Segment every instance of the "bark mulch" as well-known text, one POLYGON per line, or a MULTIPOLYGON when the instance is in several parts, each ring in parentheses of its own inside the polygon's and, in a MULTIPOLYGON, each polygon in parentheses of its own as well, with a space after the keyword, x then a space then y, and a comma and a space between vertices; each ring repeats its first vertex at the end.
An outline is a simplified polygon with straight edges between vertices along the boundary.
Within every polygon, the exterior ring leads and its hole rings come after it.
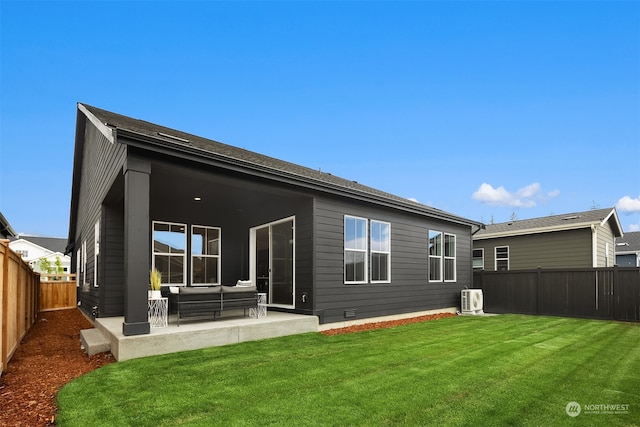
POLYGON ((58 391, 63 385, 88 372, 115 361, 111 353, 101 353, 90 357, 81 349, 80 338, 80 330, 94 327, 77 308, 71 309, 40 313, 36 322, 23 339, 20 345, 7 365, 5 373, 0 377, 0 426, 48 426, 55 425, 55 417, 57 412, 56 397, 58 391))
POLYGON ((456 315, 452 313, 439 313, 437 314, 420 316, 403 319, 388 321, 367 323, 359 325, 355 325, 347 327, 331 329, 323 331, 322 333, 329 336, 347 333, 366 331, 377 329, 394 327, 408 324, 424 322, 443 318, 452 317, 456 315))

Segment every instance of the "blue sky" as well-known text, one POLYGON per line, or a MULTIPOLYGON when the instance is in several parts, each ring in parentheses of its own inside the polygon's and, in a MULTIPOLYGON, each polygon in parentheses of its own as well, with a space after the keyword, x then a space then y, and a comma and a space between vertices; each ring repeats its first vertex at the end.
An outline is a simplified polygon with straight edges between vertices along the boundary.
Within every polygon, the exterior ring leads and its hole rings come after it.
POLYGON ((76 106, 80 102, 185 131, 337 175, 475 220, 503 222, 514 216, 520 219, 616 206, 625 231, 640 230, 640 1, 479 1, 277 2, 11 1, 0 0, 0 210, 18 233, 66 237, 68 231, 76 106))

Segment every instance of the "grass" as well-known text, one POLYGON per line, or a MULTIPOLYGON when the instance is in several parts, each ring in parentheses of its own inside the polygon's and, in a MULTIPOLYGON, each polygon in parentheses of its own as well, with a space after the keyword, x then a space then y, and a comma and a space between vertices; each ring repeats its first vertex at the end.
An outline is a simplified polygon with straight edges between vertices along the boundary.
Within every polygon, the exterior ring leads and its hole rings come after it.
POLYGON ((494 317, 456 317, 386 329, 328 337, 320 334, 307 334, 133 360, 105 366, 67 384, 58 394, 59 410, 57 424, 64 426, 168 426, 324 425, 384 426, 390 425, 488 426, 519 425, 633 426, 640 421, 640 324, 551 317, 502 315, 494 317), (628 405, 627 413, 588 413, 589 405, 628 405), (573 419, 566 414, 565 406, 572 401, 581 403, 582 413, 573 419))

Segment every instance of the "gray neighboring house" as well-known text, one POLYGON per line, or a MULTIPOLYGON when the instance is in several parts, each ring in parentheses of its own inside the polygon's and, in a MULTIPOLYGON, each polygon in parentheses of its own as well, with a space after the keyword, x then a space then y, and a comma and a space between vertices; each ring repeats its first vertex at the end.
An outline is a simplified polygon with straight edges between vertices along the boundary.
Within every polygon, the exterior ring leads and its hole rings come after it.
POLYGON ((471 251, 472 235, 482 224, 326 173, 83 104, 78 103, 69 232, 67 252, 73 254, 72 266, 80 284, 78 297, 81 309, 100 317, 124 316, 123 335, 148 334, 147 295, 150 268, 161 269, 164 285, 185 286, 234 285, 238 279, 250 280, 267 296, 269 309, 319 316, 320 323, 326 323, 432 310, 456 309, 460 302, 460 290, 472 286, 471 251))
POLYGON ((623 232, 615 208, 607 208, 522 220, 516 220, 503 223, 488 225, 473 236, 473 264, 474 270, 496 271, 501 270, 516 270, 542 268, 577 268, 610 267, 615 265, 615 239, 622 236, 623 232))
POLYGON ((640 232, 627 232, 622 236, 616 238, 615 245, 615 249, 616 265, 623 267, 640 267, 640 232))

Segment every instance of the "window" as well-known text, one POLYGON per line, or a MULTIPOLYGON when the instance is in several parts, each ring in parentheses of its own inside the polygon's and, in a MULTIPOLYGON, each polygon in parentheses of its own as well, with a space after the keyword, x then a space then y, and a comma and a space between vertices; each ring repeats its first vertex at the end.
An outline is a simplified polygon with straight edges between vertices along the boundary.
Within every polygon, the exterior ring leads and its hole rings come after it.
POLYGON ((474 249, 473 252, 473 269, 479 269, 483 270, 484 268, 484 249, 482 248, 480 249, 474 249))
POLYGON ((390 282, 390 223, 371 220, 371 256, 371 282, 374 283, 390 282))
POLYGON ((345 283, 355 284, 360 283, 367 283, 367 254, 368 250, 367 233, 367 219, 345 216, 344 223, 344 279, 345 283))
POLYGON ((449 282, 454 282, 457 278, 456 255, 456 236, 452 234, 443 233, 439 231, 430 230, 428 234, 429 240, 428 244, 429 262, 429 282, 438 282, 442 281, 449 282))
POLYGON ((76 276, 76 286, 78 287, 80 286, 82 258, 82 251, 80 247, 76 252, 76 272, 75 270, 76 276))
POLYGON ((28 258, 28 250, 15 250, 15 253, 19 255, 23 258, 28 258))
POLYGON ((100 244, 100 222, 98 221, 95 225, 95 236, 94 259, 94 287, 99 287, 99 282, 98 278, 99 276, 99 268, 100 262, 99 264, 100 244))
POLYGON ((162 284, 181 285, 185 285, 186 251, 186 225, 153 221, 153 268, 157 268, 162 273, 162 284))
POLYGON ((81 263, 82 279, 83 287, 88 285, 86 279, 86 273, 87 267, 86 269, 87 261, 87 252, 86 239, 82 244, 82 265, 81 263))
POLYGON ((429 231, 429 246, 428 250, 429 254, 429 281, 441 281, 442 275, 442 232, 429 231))
POLYGON ((454 235, 444 233, 444 282, 452 282, 456 281, 456 236, 454 235))
POLYGON ((495 247, 495 271, 505 270, 509 270, 509 249, 508 245, 503 247, 495 247))
POLYGON ((197 285, 204 285, 219 284, 220 278, 220 250, 221 246, 220 242, 221 230, 217 228, 201 226, 193 226, 191 238, 192 272, 192 284, 197 285))

